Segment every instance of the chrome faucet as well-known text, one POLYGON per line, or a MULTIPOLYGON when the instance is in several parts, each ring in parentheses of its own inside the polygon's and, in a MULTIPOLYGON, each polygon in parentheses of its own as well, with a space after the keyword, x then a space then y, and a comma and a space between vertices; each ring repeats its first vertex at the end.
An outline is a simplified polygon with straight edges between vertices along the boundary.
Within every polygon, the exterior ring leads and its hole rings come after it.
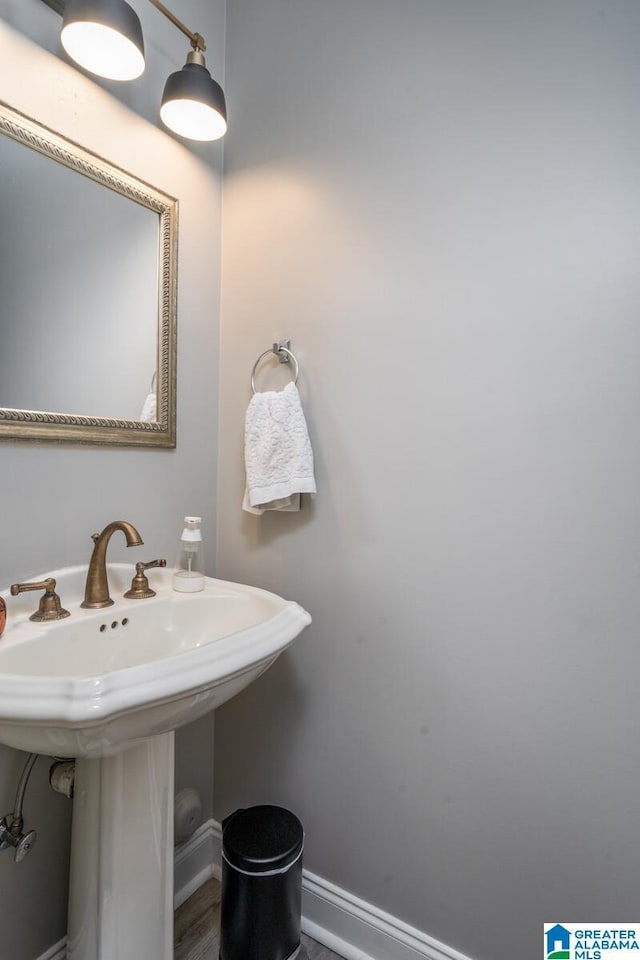
POLYGON ((93 534, 94 547, 89 565, 85 588, 85 595, 84 600, 80 606, 84 608, 101 608, 114 604, 109 594, 106 564, 106 553, 108 544, 112 535, 116 530, 120 530, 124 533, 127 543, 127 547, 141 545, 143 541, 140 535, 133 525, 126 521, 114 521, 106 526, 100 534, 93 534))

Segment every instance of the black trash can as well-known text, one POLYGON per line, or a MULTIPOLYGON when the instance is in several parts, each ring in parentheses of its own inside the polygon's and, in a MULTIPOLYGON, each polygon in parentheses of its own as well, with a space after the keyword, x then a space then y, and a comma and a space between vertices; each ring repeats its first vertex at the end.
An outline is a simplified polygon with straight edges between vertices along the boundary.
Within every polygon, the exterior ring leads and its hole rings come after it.
POLYGON ((261 805, 237 811, 223 821, 221 918, 220 935, 220 960, 298 960, 302 960, 303 952, 300 946, 303 828, 297 817, 285 808, 269 805, 261 805))

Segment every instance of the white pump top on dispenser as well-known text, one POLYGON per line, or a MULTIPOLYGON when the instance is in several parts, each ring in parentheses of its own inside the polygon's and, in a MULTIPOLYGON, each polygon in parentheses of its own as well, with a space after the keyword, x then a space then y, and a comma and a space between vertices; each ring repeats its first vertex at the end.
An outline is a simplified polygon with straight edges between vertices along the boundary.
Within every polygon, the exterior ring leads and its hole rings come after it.
POLYGON ((201 517, 186 516, 184 520, 184 527, 180 542, 172 581, 174 590, 181 592, 196 592, 204 589, 205 581, 202 535, 200 527, 201 517))

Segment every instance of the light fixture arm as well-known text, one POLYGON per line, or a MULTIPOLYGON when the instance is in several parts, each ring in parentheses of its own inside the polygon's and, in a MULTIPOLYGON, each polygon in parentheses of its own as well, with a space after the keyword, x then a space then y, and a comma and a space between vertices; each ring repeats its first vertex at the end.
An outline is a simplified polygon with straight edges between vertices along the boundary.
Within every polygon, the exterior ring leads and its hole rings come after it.
MULTIPOLYGON (((203 53, 206 49, 206 45, 203 37, 198 33, 192 31, 188 28, 159 0, 148 0, 155 7, 180 30, 187 36, 194 50, 199 50, 203 53)), ((62 16, 64 12, 64 6, 65 0, 41 0, 57 13, 62 16)))
POLYGON ((199 33, 193 32, 188 28, 159 0, 149 0, 150 3, 157 9, 179 29, 187 36, 194 50, 198 50, 204 53, 206 46, 204 39, 199 33))

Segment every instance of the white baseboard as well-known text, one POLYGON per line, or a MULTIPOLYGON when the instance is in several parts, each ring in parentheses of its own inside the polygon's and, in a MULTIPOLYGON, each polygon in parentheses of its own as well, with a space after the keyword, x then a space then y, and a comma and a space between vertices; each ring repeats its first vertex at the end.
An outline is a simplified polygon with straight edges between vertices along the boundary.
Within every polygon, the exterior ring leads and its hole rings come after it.
POLYGON ((66 938, 65 937, 39 957, 38 960, 66 960, 66 938))
MULTIPOLYGON (((470 958, 307 870, 303 870, 302 913, 302 931, 347 960, 470 960, 470 958)), ((207 880, 214 876, 220 878, 221 850, 221 827, 216 821, 210 820, 199 828, 188 841, 175 850, 174 907, 178 907, 207 880)), ((65 941, 62 940, 36 960, 66 960, 65 941)))
POLYGON ((189 839, 175 850, 174 873, 174 909, 176 909, 190 897, 201 885, 213 876, 220 878, 221 870, 221 828, 215 821, 210 820, 200 826, 189 839))
POLYGON ((302 924, 303 931, 347 960, 417 960, 422 957, 428 960, 470 960, 466 956, 415 928, 307 870, 303 870, 302 924))

